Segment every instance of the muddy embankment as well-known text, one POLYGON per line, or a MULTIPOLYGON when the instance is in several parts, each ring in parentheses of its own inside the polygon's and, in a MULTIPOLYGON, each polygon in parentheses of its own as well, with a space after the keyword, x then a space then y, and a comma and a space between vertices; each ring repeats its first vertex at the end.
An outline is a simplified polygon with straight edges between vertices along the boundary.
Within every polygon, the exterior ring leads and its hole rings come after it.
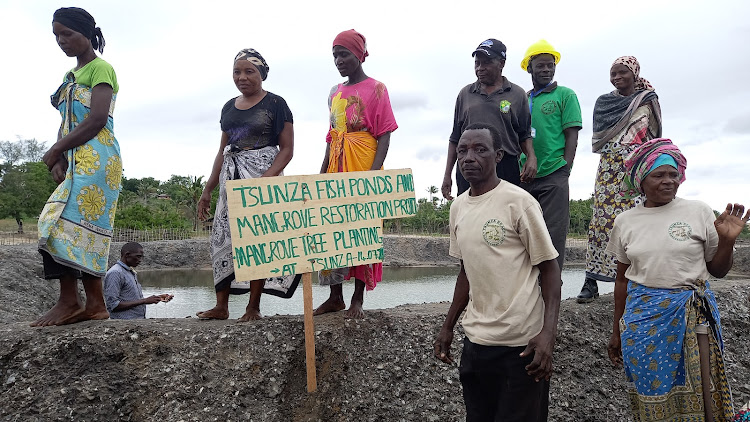
MULTIPOLYGON (((30 328, 27 321, 45 311, 56 300, 57 288, 41 279, 40 259, 32 246, 0 247, 0 388, 0 420, 5 421, 157 421, 461 421, 465 416, 456 366, 444 365, 432 357, 432 343, 449 305, 445 303, 401 306, 393 309, 368 311, 365 321, 346 320, 340 312, 315 318, 316 357, 318 393, 306 394, 303 322, 301 316, 273 316, 254 323, 237 324, 232 321, 199 321, 195 319, 87 322, 64 327, 30 328)), ((622 372, 609 364, 605 349, 612 321, 612 298, 610 294, 586 306, 567 300, 562 303, 551 393, 550 421, 627 421, 628 406, 622 372)), ((714 281, 724 325, 727 370, 736 405, 750 401, 749 280, 714 281)), ((408 237, 400 239, 386 237, 386 262, 395 265, 451 265, 444 239, 408 237)), ((209 264, 205 241, 149 242, 143 268, 204 268, 209 264)), ((461 330, 458 326, 452 352, 459 358, 461 330)), ((736 261, 740 269, 750 261, 741 247, 736 261)))

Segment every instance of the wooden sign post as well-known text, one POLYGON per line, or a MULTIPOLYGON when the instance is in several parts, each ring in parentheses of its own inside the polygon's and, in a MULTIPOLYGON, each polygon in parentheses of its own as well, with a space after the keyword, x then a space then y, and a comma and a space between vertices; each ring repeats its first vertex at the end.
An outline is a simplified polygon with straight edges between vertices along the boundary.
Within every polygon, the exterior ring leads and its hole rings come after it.
POLYGON ((410 169, 389 170, 246 179, 226 182, 235 274, 239 280, 252 280, 302 273, 304 304, 304 313, 308 393, 317 390, 316 382, 311 272, 381 262, 383 258, 383 245, 382 220, 416 215, 417 206, 414 193, 413 177, 410 169))

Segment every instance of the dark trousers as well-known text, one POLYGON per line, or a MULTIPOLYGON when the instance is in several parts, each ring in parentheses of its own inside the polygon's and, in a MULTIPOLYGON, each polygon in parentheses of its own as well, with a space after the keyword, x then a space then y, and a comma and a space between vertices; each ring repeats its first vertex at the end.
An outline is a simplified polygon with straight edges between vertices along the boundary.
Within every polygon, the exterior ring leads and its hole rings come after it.
MULTIPOLYGON (((520 184, 520 173, 518 160, 518 156, 509 155, 505 155, 499 164, 497 162, 496 169, 496 173, 498 177, 517 186, 520 184)), ((468 181, 465 180, 460 170, 460 167, 457 163, 456 170, 456 182, 458 190, 458 196, 467 190, 468 190, 470 186, 468 181)))
POLYGON ((83 273, 79 270, 62 264, 55 261, 49 253, 43 250, 38 250, 42 256, 43 262, 44 278, 47 280, 60 279, 67 275, 71 275, 77 279, 82 279, 83 273))
POLYGON ((532 195, 539 203, 542 209, 545 222, 554 246, 559 255, 557 259, 561 270, 563 268, 565 252, 565 244, 570 222, 569 199, 569 181, 570 170, 565 166, 546 176, 534 179, 531 183, 521 183, 520 186, 532 195))
POLYGON ((524 358, 518 356, 526 347, 483 346, 473 343, 465 337, 459 370, 467 416, 466 422, 547 422, 549 395, 549 382, 544 380, 537 382, 524 369, 533 359, 533 354, 524 358))

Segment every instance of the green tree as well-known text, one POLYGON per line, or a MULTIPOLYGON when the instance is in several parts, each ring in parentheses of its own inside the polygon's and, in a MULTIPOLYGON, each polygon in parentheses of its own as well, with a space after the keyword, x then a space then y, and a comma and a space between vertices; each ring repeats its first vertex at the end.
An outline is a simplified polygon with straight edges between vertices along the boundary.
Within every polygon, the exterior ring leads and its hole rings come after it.
POLYGON ((115 220, 115 227, 141 230, 157 228, 171 228, 188 229, 190 225, 189 220, 185 219, 171 201, 160 201, 155 199, 146 204, 138 202, 118 209, 115 220))
POLYGON ((27 139, 22 139, 19 135, 18 141, 22 143, 23 147, 23 157, 25 161, 36 162, 41 162, 43 157, 47 150, 46 142, 38 142, 35 138, 27 139))
POLYGON ((47 200, 57 185, 52 178, 44 163, 34 162, 27 162, 22 164, 7 166, 0 180, 0 218, 10 217, 15 219, 18 225, 18 232, 23 234, 23 218, 35 217, 39 215, 47 200))
POLYGON ((392 232, 401 233, 445 234, 449 234, 449 226, 450 202, 437 205, 426 198, 419 198, 418 201, 417 213, 413 216, 399 219, 387 220, 384 221, 384 228, 392 232))
POLYGON ((205 186, 205 182, 203 182, 203 176, 184 176, 172 175, 170 179, 161 185, 161 189, 166 193, 180 206, 184 208, 186 217, 193 221, 193 230, 197 230, 198 225, 197 208, 200 197, 205 186))
POLYGON ((41 162, 43 156, 47 149, 46 143, 37 141, 35 138, 27 139, 17 136, 17 141, 0 141, 0 158, 4 161, 3 165, 14 165, 23 162, 41 162))
POLYGON ((0 141, 0 158, 2 158, 4 162, 3 165, 11 166, 23 160, 23 146, 21 142, 0 141))
POLYGON ((156 197, 160 192, 160 181, 155 179, 152 177, 147 177, 139 180, 136 191, 141 198, 145 200, 156 197))
POLYGON ((135 194, 138 192, 138 188, 140 180, 138 179, 131 179, 124 176, 123 176, 121 181, 122 189, 121 193, 126 192, 131 192, 135 194))
POLYGON ((160 189, 174 199, 180 196, 185 186, 187 186, 190 182, 190 176, 182 176, 173 174, 167 181, 160 184, 160 189))
POLYGON ((582 236, 588 233, 589 224, 592 217, 593 194, 589 199, 581 200, 569 200, 570 219, 569 234, 582 236))
MULTIPOLYGON (((205 185, 202 176, 190 176, 172 175, 169 180, 162 182, 151 177, 136 179, 123 178, 122 184, 123 188, 119 197, 115 226, 122 228, 147 229, 158 227, 181 228, 188 228, 192 226, 193 230, 197 230, 199 223, 197 216, 197 205, 205 185)), ((213 207, 218 196, 218 188, 214 193, 213 207)))
POLYGON ((198 230, 198 203, 205 186, 205 182, 203 180, 203 176, 192 176, 190 183, 186 192, 185 202, 187 205, 193 218, 193 230, 198 230))
POLYGON ((40 142, 35 139, 24 139, 19 136, 16 141, 0 141, 0 157, 3 161, 0 165, 0 218, 13 217, 18 225, 18 232, 23 234, 23 218, 38 216, 50 194, 54 191, 56 185, 44 164, 39 162, 46 151, 46 143, 40 142))

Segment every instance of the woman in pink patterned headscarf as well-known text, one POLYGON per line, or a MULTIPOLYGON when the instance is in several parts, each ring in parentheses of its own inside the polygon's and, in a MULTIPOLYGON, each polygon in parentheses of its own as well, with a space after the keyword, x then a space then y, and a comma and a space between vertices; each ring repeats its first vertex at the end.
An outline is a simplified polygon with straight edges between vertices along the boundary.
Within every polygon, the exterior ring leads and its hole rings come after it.
POLYGON ((687 161, 679 148, 668 139, 658 138, 642 143, 624 161, 626 189, 636 188, 645 202, 617 215, 607 249, 617 260, 612 334, 608 345, 608 355, 615 365, 624 366, 633 421, 658 421, 730 422, 734 420, 733 401, 725 368, 721 318, 708 278, 723 278, 731 270, 736 239, 747 224, 750 214, 742 204, 728 204, 718 217, 709 205, 700 201, 683 199, 676 196, 680 186, 685 180, 687 161))

